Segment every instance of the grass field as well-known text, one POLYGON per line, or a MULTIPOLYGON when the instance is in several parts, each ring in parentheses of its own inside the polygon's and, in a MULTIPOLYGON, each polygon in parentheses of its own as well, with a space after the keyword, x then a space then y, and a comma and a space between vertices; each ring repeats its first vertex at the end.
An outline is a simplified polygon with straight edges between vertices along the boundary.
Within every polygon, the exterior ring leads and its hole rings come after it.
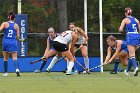
MULTIPOLYGON (((9 76, 7 77, 3 77, 1 72, 0 81, 0 93, 138 93, 139 90, 140 92, 140 76, 136 77, 132 76, 128 77, 123 74, 125 73, 121 73, 114 75, 110 75, 109 72, 100 73, 94 72, 90 75, 87 74, 75 75, 68 76, 61 72, 56 72, 48 73, 44 72, 42 73, 22 73, 22 76, 20 77, 16 77, 15 73, 9 73, 9 76)), ((133 75, 133 73, 130 74, 133 75)))

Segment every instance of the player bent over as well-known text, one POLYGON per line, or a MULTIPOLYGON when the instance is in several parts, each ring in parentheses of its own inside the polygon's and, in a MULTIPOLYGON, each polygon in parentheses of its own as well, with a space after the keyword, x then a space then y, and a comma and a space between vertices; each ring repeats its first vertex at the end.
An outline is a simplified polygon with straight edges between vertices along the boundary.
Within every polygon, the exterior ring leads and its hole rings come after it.
MULTIPOLYGON (((48 52, 54 50, 54 48, 52 46, 54 38, 55 38, 59 35, 56 33, 55 32, 55 31, 53 27, 49 27, 51 28, 48 28, 48 35, 49 35, 47 39, 47 46, 45 51, 44 56, 47 55, 48 52)), ((46 60, 43 60, 41 63, 41 65, 39 69, 34 71, 36 73, 40 73, 46 64, 46 60)), ((59 59, 57 58, 59 57, 55 56, 52 61, 57 61, 59 59)))
POLYGON ((71 72, 74 65, 75 59, 76 61, 74 54, 74 46, 78 39, 78 33, 68 30, 66 31, 65 31, 55 38, 54 41, 53 46, 55 50, 51 51, 50 50, 46 56, 45 54, 44 58, 46 58, 46 60, 51 56, 54 54, 57 54, 55 53, 59 52, 63 55, 66 56, 66 57, 69 61, 69 65, 67 71, 66 70, 66 75, 71 75, 72 73, 71 72), (71 41, 71 46, 69 51, 68 45, 71 41))
POLYGON ((115 37, 111 35, 112 36, 107 37, 106 42, 107 40, 107 43, 109 46, 107 50, 107 54, 106 58, 104 62, 104 64, 106 64, 111 63, 114 59, 114 67, 113 71, 110 72, 110 74, 117 74, 118 66, 121 61, 121 63, 122 65, 127 66, 128 64, 128 51, 126 42, 122 40, 116 40, 116 38, 115 37), (114 51, 115 52, 111 58, 111 53, 114 51))

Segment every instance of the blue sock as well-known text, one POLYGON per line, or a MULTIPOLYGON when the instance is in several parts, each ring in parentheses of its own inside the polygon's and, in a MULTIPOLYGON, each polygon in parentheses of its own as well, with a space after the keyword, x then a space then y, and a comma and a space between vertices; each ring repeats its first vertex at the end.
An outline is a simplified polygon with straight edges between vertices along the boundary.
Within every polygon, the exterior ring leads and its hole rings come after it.
POLYGON ((139 66, 137 66, 136 58, 135 57, 131 57, 130 59, 134 68, 137 69, 135 68, 139 66))
POLYGON ((119 59, 115 59, 114 62, 114 69, 112 69, 116 72, 117 72, 119 63, 120 63, 120 60, 119 59))
POLYGON ((131 67, 132 67, 132 63, 130 59, 128 59, 128 61, 127 72, 130 71, 131 67))
POLYGON ((46 60, 44 60, 41 62, 41 66, 39 70, 42 71, 42 70, 46 64, 46 60))
POLYGON ((4 71, 6 74, 8 66, 8 62, 6 61, 5 60, 3 64, 4 66, 4 71))
POLYGON ((116 72, 117 72, 119 63, 117 62, 115 63, 114 64, 114 69, 112 69, 116 72))
POLYGON ((119 72, 123 72, 123 69, 119 68, 116 70, 119 72))
POLYGON ((19 63, 17 59, 13 61, 14 63, 15 68, 18 69, 19 69, 19 63))

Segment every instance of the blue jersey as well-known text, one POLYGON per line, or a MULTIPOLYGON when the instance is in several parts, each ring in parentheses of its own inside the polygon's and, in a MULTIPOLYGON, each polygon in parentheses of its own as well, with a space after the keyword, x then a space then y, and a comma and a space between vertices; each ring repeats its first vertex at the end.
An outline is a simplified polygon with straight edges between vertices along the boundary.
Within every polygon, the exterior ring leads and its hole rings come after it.
POLYGON ((129 18, 130 22, 129 24, 126 24, 126 33, 127 33, 126 37, 126 41, 128 45, 132 45, 137 46, 140 44, 140 36, 138 27, 138 23, 135 21, 135 17, 126 17, 129 18))
MULTIPOLYGON (((128 50, 126 41, 124 41, 122 40, 121 48, 120 51, 123 51, 128 53, 128 50)), ((114 52, 116 49, 116 47, 111 47, 111 48, 114 52)), ((117 40, 116 43, 117 45, 117 40)))
POLYGON ((138 33, 139 29, 138 31, 138 24, 135 20, 135 17, 126 17, 129 18, 130 22, 130 23, 126 25, 126 32, 129 33, 138 33))
POLYGON ((2 38, 7 39, 16 39, 16 31, 14 27, 15 23, 13 22, 7 22, 9 23, 9 27, 4 29, 4 37, 2 38))
MULTIPOLYGON (((54 41, 50 36, 48 38, 50 45, 52 48, 50 49, 54 49, 52 46, 52 45, 54 41)), ((55 37, 59 36, 57 35, 56 33, 55 37)))
POLYGON ((2 50, 6 52, 17 52, 18 49, 16 37, 16 30, 14 28, 15 23, 13 22, 7 22, 9 23, 9 27, 4 29, 4 36, 2 42, 2 50))

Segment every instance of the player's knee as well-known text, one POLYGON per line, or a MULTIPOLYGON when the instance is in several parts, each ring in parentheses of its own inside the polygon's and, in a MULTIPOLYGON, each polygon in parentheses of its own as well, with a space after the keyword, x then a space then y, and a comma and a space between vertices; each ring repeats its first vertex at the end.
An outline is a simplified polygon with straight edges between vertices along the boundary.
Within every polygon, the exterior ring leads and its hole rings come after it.
POLYGON ((86 58, 88 57, 87 53, 82 53, 82 55, 85 59, 86 58))

